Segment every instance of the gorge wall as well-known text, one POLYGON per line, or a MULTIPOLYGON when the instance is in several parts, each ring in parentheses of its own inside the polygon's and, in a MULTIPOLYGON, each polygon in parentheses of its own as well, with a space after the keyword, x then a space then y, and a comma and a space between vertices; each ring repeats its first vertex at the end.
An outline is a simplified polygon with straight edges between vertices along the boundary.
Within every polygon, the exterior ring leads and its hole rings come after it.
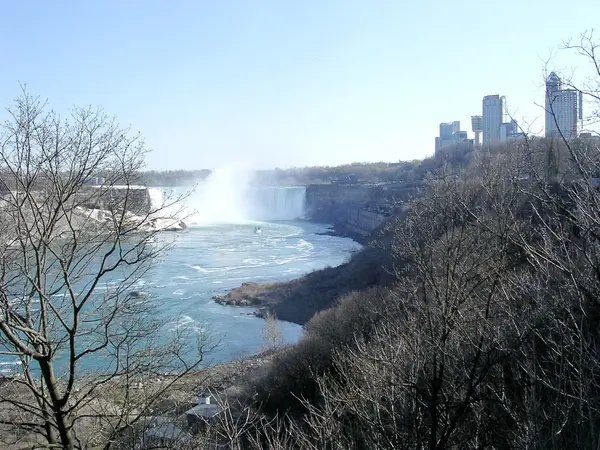
POLYGON ((310 220, 333 224, 338 231, 360 239, 368 236, 388 219, 402 211, 403 203, 409 198, 418 186, 417 184, 390 183, 386 184, 361 185, 357 184, 318 184, 306 186, 306 215, 310 220))
POLYGON ((76 203, 80 206, 92 209, 102 209, 107 210, 115 208, 118 209, 125 207, 128 211, 141 215, 146 214, 151 210, 152 204, 149 188, 142 186, 122 186, 118 185, 102 186, 93 185, 83 189, 76 194, 76 203))
MULTIPOLYGON (((360 241, 367 237, 391 217, 401 212, 406 201, 414 192, 418 185, 398 182, 382 184, 315 184, 304 187, 270 187, 231 189, 230 183, 225 183, 229 188, 218 186, 211 190, 209 185, 202 185, 185 201, 198 210, 199 220, 228 222, 239 215, 242 219, 258 220, 293 220, 302 216, 310 220, 334 225, 338 233, 348 235, 360 241)), ((85 207, 107 209, 106 201, 117 205, 127 193, 128 201, 128 209, 138 213, 146 213, 157 201, 153 198, 162 193, 159 189, 140 186, 131 187, 127 190, 120 186, 112 186, 102 198, 93 195, 81 201, 85 207)))

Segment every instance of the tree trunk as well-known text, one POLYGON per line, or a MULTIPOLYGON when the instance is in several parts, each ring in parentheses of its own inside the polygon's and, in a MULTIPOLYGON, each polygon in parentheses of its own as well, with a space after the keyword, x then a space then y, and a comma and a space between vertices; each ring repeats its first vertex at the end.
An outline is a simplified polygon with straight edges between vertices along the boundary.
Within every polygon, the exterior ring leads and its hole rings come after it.
POLYGON ((50 396, 52 403, 52 413, 54 417, 55 425, 59 435, 60 443, 65 450, 73 450, 74 448, 73 441, 69 427, 67 425, 65 413, 63 409, 65 405, 65 400, 60 398, 57 384, 51 364, 46 360, 39 360, 39 365, 42 372, 43 379, 50 396))

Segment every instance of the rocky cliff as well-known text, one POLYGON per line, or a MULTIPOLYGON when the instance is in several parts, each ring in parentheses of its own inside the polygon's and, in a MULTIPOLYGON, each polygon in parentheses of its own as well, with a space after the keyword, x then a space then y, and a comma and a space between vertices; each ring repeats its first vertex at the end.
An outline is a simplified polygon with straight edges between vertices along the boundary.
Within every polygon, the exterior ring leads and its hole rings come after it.
POLYGON ((152 206, 148 188, 145 186, 108 185, 110 186, 92 186, 86 187, 77 193, 77 204, 86 208, 107 210, 124 208, 128 211, 141 215, 148 214, 151 210, 152 206))
POLYGON ((368 236, 388 219, 401 211, 404 203, 414 192, 418 188, 418 184, 389 183, 383 184, 360 185, 328 184, 308 185, 306 192, 306 215, 314 221, 334 224, 338 232, 349 235, 360 240, 368 236))

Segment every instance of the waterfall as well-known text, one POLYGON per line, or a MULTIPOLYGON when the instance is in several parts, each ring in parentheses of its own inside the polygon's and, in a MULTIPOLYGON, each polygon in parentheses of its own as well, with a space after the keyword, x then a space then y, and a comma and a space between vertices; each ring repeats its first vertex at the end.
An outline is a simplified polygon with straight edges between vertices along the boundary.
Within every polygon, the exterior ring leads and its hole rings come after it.
POLYGON ((256 187, 241 189, 237 191, 229 186, 222 189, 215 189, 211 186, 199 186, 198 190, 186 199, 186 204, 190 211, 195 211, 186 221, 189 225, 200 225, 238 223, 244 223, 250 221, 274 220, 281 221, 298 219, 304 217, 306 187, 256 187))
POLYGON ((153 212, 162 208, 164 204, 164 197, 162 189, 150 187, 148 189, 148 193, 150 200, 150 205, 153 212))
POLYGON ((207 179, 199 183, 196 189, 185 199, 186 209, 191 213, 185 221, 190 225, 206 225, 240 223, 251 221, 272 220, 294 220, 304 216, 306 187, 252 187, 250 183, 252 176, 251 172, 230 167, 225 167, 213 171, 207 179))
POLYGON ((292 220, 300 218, 304 216, 306 187, 258 187, 248 189, 246 195, 248 200, 247 203, 246 214, 249 219, 260 220, 292 220))

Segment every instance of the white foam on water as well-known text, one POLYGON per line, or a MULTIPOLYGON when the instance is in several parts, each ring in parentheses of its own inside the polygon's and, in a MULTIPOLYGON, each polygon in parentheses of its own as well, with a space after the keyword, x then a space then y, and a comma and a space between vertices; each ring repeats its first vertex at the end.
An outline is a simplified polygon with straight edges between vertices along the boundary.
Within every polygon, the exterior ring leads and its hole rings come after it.
POLYGON ((174 331, 191 323, 192 323, 196 322, 192 318, 186 315, 185 315, 178 317, 177 320, 176 320, 169 323, 170 326, 169 331, 174 331))
POLYGON ((197 272, 210 274, 211 273, 223 272, 228 270, 231 269, 226 267, 224 268, 217 268, 207 269, 203 267, 196 265, 191 265, 190 268, 196 270, 197 272))
POLYGON ((22 365, 21 361, 1 361, 0 364, 0 366, 18 366, 22 365))
POLYGON ((246 258, 241 261, 245 264, 256 264, 261 262, 261 261, 256 259, 250 258, 246 258))
POLYGON ((298 260, 301 258, 295 257, 288 257, 290 258, 286 258, 277 260, 276 259, 274 263, 277 265, 282 265, 287 264, 298 260))
POLYGON ((170 323, 171 327, 169 329, 170 332, 174 332, 180 329, 191 329, 194 333, 199 334, 205 332, 206 330, 200 323, 189 316, 183 315, 176 320, 170 323))
POLYGON ((0 373, 2 374, 11 375, 18 371, 18 366, 22 365, 21 361, 17 360, 13 360, 15 361, 0 361, 0 373))
POLYGON ((227 278, 224 280, 229 281, 244 281, 254 279, 258 277, 254 276, 247 276, 245 277, 237 277, 227 278))
POLYGON ((303 239, 299 239, 297 246, 299 248, 310 248, 312 249, 314 247, 313 244, 312 244, 308 242, 303 239))

